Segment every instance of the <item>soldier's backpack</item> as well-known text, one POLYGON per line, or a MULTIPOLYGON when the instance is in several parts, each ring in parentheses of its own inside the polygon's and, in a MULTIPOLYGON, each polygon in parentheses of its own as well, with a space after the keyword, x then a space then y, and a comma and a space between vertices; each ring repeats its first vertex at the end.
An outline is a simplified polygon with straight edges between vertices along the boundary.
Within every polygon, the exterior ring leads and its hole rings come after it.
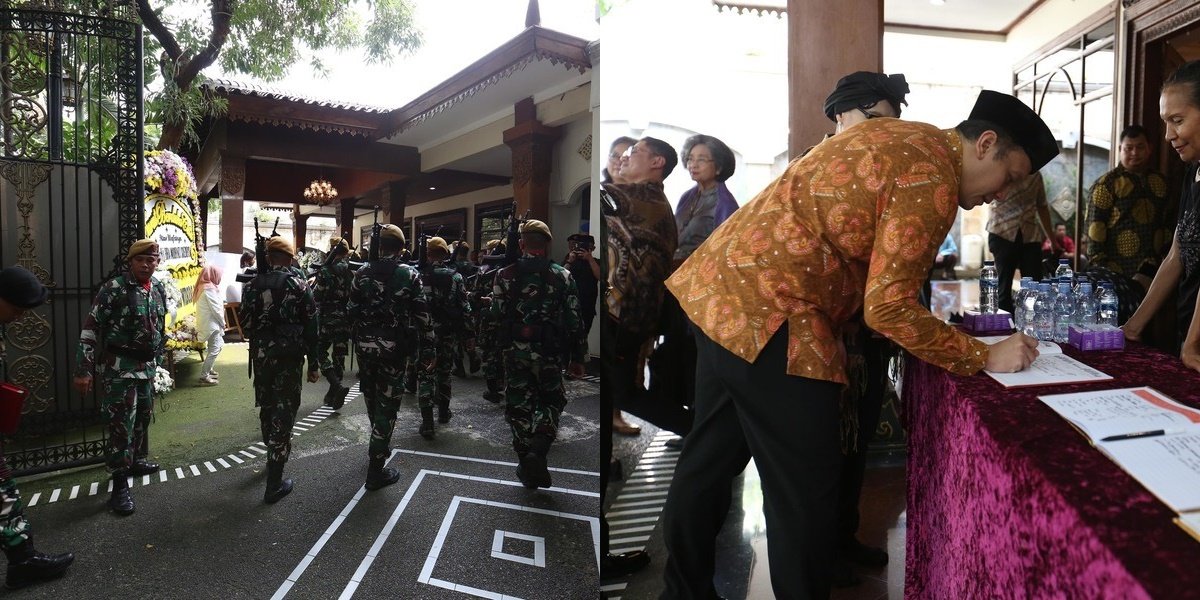
POLYGON ((422 273, 422 278, 428 278, 427 282, 431 289, 440 292, 429 298, 430 310, 437 324, 444 327, 459 324, 465 317, 461 307, 451 295, 453 284, 453 277, 456 273, 453 269, 446 267, 431 267, 427 273, 422 273))
MULTIPOLYGON (((506 345, 512 342, 524 342, 538 344, 542 352, 551 356, 562 354, 569 345, 566 339, 566 330, 562 322, 561 302, 554 302, 554 312, 546 318, 536 323, 521 322, 517 313, 517 307, 520 297, 520 287, 514 282, 508 289, 509 296, 506 308, 506 326, 501 327, 501 340, 506 345)), ((552 262, 548 259, 524 259, 509 267, 514 270, 514 280, 525 274, 536 273, 538 278, 539 301, 543 303, 554 293, 551 281, 552 262)), ((505 276, 503 270, 497 277, 505 276)))
POLYGON ((258 274, 250 284, 256 290, 255 329, 251 339, 265 345, 266 356, 270 358, 286 358, 303 357, 305 351, 303 338, 304 324, 292 322, 281 310, 289 303, 289 297, 297 297, 290 302, 297 303, 302 302, 303 289, 289 285, 289 281, 294 275, 286 269, 277 269, 258 274))
POLYGON ((393 299, 399 285, 396 275, 398 263, 391 259, 383 259, 369 263, 364 269, 365 275, 382 286, 382 302, 363 307, 363 317, 362 322, 355 323, 356 337, 361 341, 371 339, 394 342, 396 351, 401 354, 408 354, 415 350, 416 338, 410 316, 394 322, 394 314, 393 299))
MULTIPOLYGON (((157 348, 151 348, 153 332, 146 328, 145 322, 139 314, 141 299, 138 285, 132 285, 127 281, 124 286, 126 290, 126 301, 129 309, 120 325, 121 331, 131 337, 127 343, 120 345, 114 345, 107 348, 112 353, 134 359, 143 362, 155 361, 157 348)), ((151 293, 157 292, 160 306, 164 308, 168 305, 164 289, 151 283, 151 293)), ((150 314, 149 318, 154 322, 162 315, 150 314)))

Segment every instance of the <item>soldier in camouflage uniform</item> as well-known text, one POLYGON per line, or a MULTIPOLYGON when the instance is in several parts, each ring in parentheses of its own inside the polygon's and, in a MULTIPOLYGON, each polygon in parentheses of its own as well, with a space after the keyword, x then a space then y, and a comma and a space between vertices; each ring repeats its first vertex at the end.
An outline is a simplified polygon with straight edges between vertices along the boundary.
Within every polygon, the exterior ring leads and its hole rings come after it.
POLYGON ((341 408, 349 391, 342 383, 351 334, 351 324, 347 315, 347 307, 353 275, 348 262, 349 246, 342 238, 335 237, 330 240, 330 250, 325 263, 316 275, 314 287, 314 296, 319 307, 320 327, 319 335, 321 356, 325 356, 332 349, 331 368, 323 373, 329 383, 329 388, 324 398, 325 404, 336 410, 341 408))
POLYGON ((530 220, 520 227, 522 256, 517 263, 504 268, 498 274, 488 310, 499 321, 501 342, 505 349, 505 366, 508 377, 506 392, 506 418, 513 432, 513 446, 519 457, 518 478, 528 488, 551 487, 546 457, 557 432, 559 417, 566 403, 562 374, 563 355, 570 354, 568 372, 574 376, 582 376, 586 346, 575 284, 567 270, 551 261, 546 254, 552 237, 549 229, 542 221, 530 220))
MULTIPOLYGON (((0 544, 8 561, 5 586, 10 589, 21 588, 31 584, 61 576, 74 559, 73 553, 50 555, 36 551, 33 546, 31 528, 24 514, 24 504, 3 454, 0 450, 0 544)), ((0 367, 4 368, 7 375, 4 347, 4 325, 18 320, 27 311, 43 304, 48 296, 48 291, 32 273, 20 267, 0 268, 0 367)))
POLYGON ((427 264, 421 268, 421 279, 432 317, 431 327, 436 340, 436 364, 432 370, 418 369, 418 401, 422 416, 422 422, 418 432, 426 439, 434 439, 433 407, 438 407, 438 423, 448 423, 453 415, 449 405, 451 397, 451 376, 457 339, 464 339, 463 345, 469 350, 474 350, 474 332, 468 328, 470 310, 463 278, 447 263, 450 253, 448 244, 441 237, 431 237, 426 244, 427 264))
MULTIPOLYGON (((460 240, 453 244, 451 267, 462 277, 468 293, 479 269, 477 265, 469 260, 471 249, 468 243, 460 240)), ((480 370, 480 361, 477 348, 466 349, 465 339, 457 338, 454 353, 454 375, 463 378, 480 370), (467 359, 464 366, 464 354, 467 359)), ((474 338, 477 327, 478 314, 476 305, 472 304, 466 327, 471 332, 470 337, 474 338)), ((468 294, 468 303, 470 303, 470 294, 468 294)))
MULTIPOLYGON (((481 397, 493 403, 498 403, 504 399, 505 378, 503 353, 498 340, 498 331, 499 325, 490 312, 481 308, 477 323, 477 347, 482 359, 482 368, 485 379, 487 390, 481 397)), ((489 301, 494 287, 495 276, 499 269, 494 265, 485 262, 476 276, 472 294, 477 306, 482 307, 489 301)), ((489 255, 504 255, 504 244, 499 240, 490 240, 486 246, 489 255)))
POLYGON ((420 369, 433 368, 436 348, 429 312, 419 275, 416 269, 398 260, 398 254, 404 243, 404 234, 400 228, 390 223, 380 227, 380 258, 361 267, 354 277, 350 295, 349 318, 355 328, 355 351, 360 363, 360 385, 371 425, 371 438, 368 451, 369 462, 365 488, 375 490, 396 482, 400 476, 397 470, 383 467, 390 453, 390 444, 403 389, 403 367, 406 358, 415 356, 420 369))
POLYGON ((328 371, 331 367, 327 357, 320 353, 318 334, 318 309, 311 289, 290 265, 295 253, 293 245, 282 237, 276 236, 266 241, 268 264, 246 287, 238 314, 243 327, 250 335, 250 357, 254 379, 255 405, 260 408, 260 428, 267 451, 267 480, 264 502, 275 503, 293 490, 293 481, 282 477, 284 467, 290 454, 292 429, 300 402, 304 356, 308 356, 308 382, 319 381, 318 370, 328 371))
POLYGON ((84 395, 92 389, 94 373, 98 370, 101 378, 101 409, 108 421, 107 467, 112 476, 112 493, 107 505, 115 512, 124 516, 133 514, 135 507, 128 486, 128 476, 152 474, 158 470, 158 465, 136 456, 143 446, 153 407, 152 386, 154 377, 165 350, 166 338, 164 330, 167 308, 165 287, 152 276, 159 262, 159 245, 149 238, 133 243, 127 255, 129 270, 105 283, 98 292, 82 329, 78 351, 74 387, 84 395))

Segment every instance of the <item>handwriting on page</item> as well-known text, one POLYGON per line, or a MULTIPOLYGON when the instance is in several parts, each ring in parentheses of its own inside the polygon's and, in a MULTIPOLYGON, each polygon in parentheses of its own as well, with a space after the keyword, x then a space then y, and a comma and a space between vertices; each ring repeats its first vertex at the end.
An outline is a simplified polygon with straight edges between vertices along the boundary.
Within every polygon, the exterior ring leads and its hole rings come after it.
POLYGON ((1141 483, 1156 496, 1177 512, 1200 510, 1200 433, 1185 434, 1098 443, 1098 447, 1111 456, 1116 463, 1141 483))

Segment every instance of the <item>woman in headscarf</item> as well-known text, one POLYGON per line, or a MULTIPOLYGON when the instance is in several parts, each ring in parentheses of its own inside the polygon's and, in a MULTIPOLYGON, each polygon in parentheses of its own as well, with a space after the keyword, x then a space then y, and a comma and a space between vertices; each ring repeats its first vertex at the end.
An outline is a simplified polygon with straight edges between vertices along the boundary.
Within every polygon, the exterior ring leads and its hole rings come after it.
POLYGON ((696 185, 682 195, 675 211, 675 216, 679 237, 674 259, 678 266, 722 223, 739 207, 725 183, 735 171, 735 159, 732 151, 725 143, 715 137, 699 134, 686 139, 681 152, 681 162, 687 169, 696 185))
POLYGON ((203 268, 193 289, 193 301, 196 306, 198 339, 206 340, 207 352, 198 383, 202 386, 213 386, 219 383, 217 372, 213 368, 216 360, 223 347, 223 336, 225 329, 225 315, 223 303, 218 289, 222 278, 222 269, 214 265, 210 264, 203 268))

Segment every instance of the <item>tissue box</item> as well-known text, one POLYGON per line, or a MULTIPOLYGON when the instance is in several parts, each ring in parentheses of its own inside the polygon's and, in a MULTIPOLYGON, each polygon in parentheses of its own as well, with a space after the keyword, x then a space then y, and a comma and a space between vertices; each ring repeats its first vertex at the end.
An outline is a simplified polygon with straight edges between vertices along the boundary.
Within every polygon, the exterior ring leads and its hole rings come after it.
POLYGON ((981 313, 977 311, 967 310, 964 314, 963 326, 967 331, 976 333, 983 332, 1009 331, 1013 329, 1010 312, 999 310, 994 313, 981 313))
POLYGON ((1120 328, 1107 325, 1072 325, 1068 331, 1068 343, 1083 351, 1100 350, 1123 350, 1125 340, 1123 332, 1120 328))

